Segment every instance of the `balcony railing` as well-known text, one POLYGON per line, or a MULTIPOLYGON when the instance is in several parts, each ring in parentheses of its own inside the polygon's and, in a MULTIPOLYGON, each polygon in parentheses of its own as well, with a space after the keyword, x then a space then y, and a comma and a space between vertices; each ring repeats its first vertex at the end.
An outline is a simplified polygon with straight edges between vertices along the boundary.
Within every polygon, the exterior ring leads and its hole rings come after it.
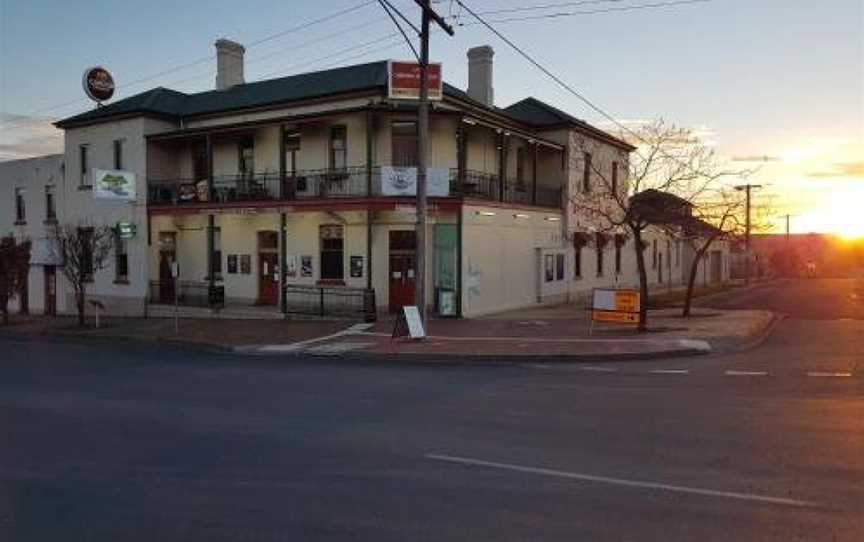
MULTIPOLYGON (((336 170, 330 169, 304 170, 295 172, 282 179, 275 173, 257 173, 214 177, 211 190, 207 180, 182 179, 148 180, 148 202, 152 205, 185 205, 201 203, 219 203, 271 201, 291 201, 309 199, 365 197, 382 195, 381 176, 380 168, 376 167, 371 169, 371 192, 369 170, 364 167, 350 167, 336 170)), ((528 181, 507 180, 502 188, 498 175, 468 169, 460 181, 456 168, 450 170, 449 196, 558 208, 561 201, 561 189, 540 186, 535 187, 528 181)))

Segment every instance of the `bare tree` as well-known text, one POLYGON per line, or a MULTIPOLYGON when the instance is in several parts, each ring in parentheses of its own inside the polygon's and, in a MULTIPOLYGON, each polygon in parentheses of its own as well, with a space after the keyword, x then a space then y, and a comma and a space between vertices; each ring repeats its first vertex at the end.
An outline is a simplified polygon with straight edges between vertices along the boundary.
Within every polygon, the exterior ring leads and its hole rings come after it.
POLYGON ((593 158, 593 154, 605 152, 599 145, 587 138, 577 139, 576 144, 583 152, 582 163, 587 179, 570 198, 573 211, 587 218, 597 232, 625 233, 633 239, 638 272, 641 303, 638 330, 645 331, 648 326, 647 303, 649 291, 644 252, 647 246, 645 236, 649 226, 681 220, 687 215, 699 198, 728 178, 737 178, 745 172, 726 170, 712 148, 706 144, 691 130, 656 120, 620 136, 638 148, 630 155, 626 169, 618 172, 609 167, 608 161, 593 158), (674 198, 663 197, 670 193, 674 198))
POLYGON ((84 326, 86 288, 89 283, 93 281, 95 273, 104 268, 108 262, 114 242, 114 230, 107 226, 95 226, 81 223, 77 224, 54 225, 50 235, 54 250, 59 251, 58 255, 63 263, 63 274, 74 290, 79 325, 84 326))
POLYGON ((2 319, 3 325, 9 325, 9 315, 8 304, 11 299, 16 296, 20 297, 24 295, 29 270, 31 243, 27 240, 17 241, 14 236, 10 234, 0 239, 0 309, 3 315, 2 319))

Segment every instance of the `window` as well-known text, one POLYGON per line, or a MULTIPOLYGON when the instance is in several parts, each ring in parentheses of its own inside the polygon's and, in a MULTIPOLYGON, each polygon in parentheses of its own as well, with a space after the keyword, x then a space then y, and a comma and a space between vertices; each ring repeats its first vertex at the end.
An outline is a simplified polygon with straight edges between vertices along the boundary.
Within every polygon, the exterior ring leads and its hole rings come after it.
POLYGON ((21 224, 26 223, 26 209, 25 202, 26 188, 15 188, 14 195, 15 193, 15 218, 16 216, 15 224, 21 224))
POLYGON ((337 170, 344 170, 347 166, 347 141, 346 128, 343 124, 330 127, 330 140, 329 163, 330 169, 337 170))
POLYGON ((114 169, 119 170, 123 169, 123 140, 118 139, 113 141, 113 149, 114 165, 114 169))
POLYGON ((392 165, 399 167, 412 167, 418 165, 418 155, 419 151, 417 125, 416 121, 393 121, 391 127, 392 165))
POLYGON ((93 282, 93 238, 94 232, 92 228, 78 228, 78 234, 79 242, 81 250, 80 254, 81 260, 80 270, 85 282, 93 282))
POLYGON ((556 280, 564 280, 565 270, 565 256, 562 252, 561 254, 556 254, 556 280))
POLYGON ((128 264, 127 241, 120 236, 119 232, 115 232, 114 237, 115 263, 115 283, 128 283, 128 264))
POLYGON ((655 269, 657 268, 657 261, 658 257, 657 248, 657 240, 655 239, 653 240, 652 241, 652 268, 655 269))
POLYGON ((615 270, 616 275, 622 273, 622 252, 623 240, 619 239, 616 239, 615 246, 614 262, 615 270))
POLYGON ((666 251, 665 258, 667 269, 671 269, 672 265, 671 250, 671 241, 667 239, 666 242, 666 251))
POLYGON ((242 176, 249 177, 253 175, 255 170, 254 155, 254 139, 251 137, 246 137, 241 140, 239 151, 239 170, 242 176))
POLYGON ((584 193, 589 193, 591 190, 591 180, 592 154, 586 152, 584 155, 583 186, 582 188, 584 193))
POLYGON ((320 277, 321 280, 336 280, 340 281, 344 279, 343 228, 341 225, 322 225, 320 228, 320 248, 321 252, 320 277))
POLYGON ((603 234, 599 233, 595 235, 596 253, 596 273, 597 277, 602 277, 604 273, 604 248, 605 242, 603 234))
POLYGON ((89 162, 88 152, 89 148, 88 145, 80 145, 79 148, 80 176, 79 187, 90 187, 88 176, 89 162))
POLYGON ((613 160, 612 167, 611 193, 615 196, 618 192, 618 162, 613 160))
POLYGON ((577 245, 574 249, 574 279, 578 279, 582 277, 582 247, 577 245))
POLYGON ((45 221, 55 221, 56 219, 55 187, 52 185, 45 185, 45 221))

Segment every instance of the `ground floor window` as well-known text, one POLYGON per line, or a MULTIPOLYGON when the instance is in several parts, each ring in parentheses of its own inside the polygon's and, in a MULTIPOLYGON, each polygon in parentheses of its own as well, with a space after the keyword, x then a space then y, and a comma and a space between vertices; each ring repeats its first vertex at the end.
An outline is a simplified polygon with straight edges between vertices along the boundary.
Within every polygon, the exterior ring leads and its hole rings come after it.
POLYGON ((582 247, 578 246, 574 248, 574 278, 578 279, 582 277, 582 247))
POLYGON ((458 226, 454 224, 436 224, 434 230, 434 279, 436 312, 441 315, 450 316, 456 315, 458 236, 458 226))
POLYGON ((127 240, 121 237, 119 233, 115 233, 114 243, 115 259, 115 282, 120 283, 128 283, 128 263, 127 240))
POLYGON ((320 280, 344 280, 344 228, 340 225, 321 225, 320 230, 320 280))

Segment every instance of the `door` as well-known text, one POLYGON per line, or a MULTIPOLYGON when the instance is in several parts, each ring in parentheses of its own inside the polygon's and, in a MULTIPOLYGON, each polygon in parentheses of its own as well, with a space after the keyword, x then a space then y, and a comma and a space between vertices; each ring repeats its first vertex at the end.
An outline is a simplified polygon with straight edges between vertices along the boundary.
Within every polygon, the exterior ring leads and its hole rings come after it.
POLYGON ((257 303, 260 305, 275 305, 278 301, 278 233, 274 231, 260 231, 258 234, 258 298, 257 303))
POLYGON ((415 288, 415 249, 416 237, 414 231, 391 231, 389 238, 389 310, 396 313, 404 306, 414 304, 415 288))
POLYGON ((175 301, 175 279, 172 275, 172 265, 176 258, 176 234, 173 232, 160 232, 159 237, 159 303, 173 304, 175 301))
POLYGON ((45 301, 44 310, 46 315, 52 316, 56 316, 56 266, 45 265, 44 268, 44 285, 45 301))
POLYGON ((718 283, 722 281, 722 253, 719 251, 712 251, 710 257, 710 281, 713 283, 718 283))

